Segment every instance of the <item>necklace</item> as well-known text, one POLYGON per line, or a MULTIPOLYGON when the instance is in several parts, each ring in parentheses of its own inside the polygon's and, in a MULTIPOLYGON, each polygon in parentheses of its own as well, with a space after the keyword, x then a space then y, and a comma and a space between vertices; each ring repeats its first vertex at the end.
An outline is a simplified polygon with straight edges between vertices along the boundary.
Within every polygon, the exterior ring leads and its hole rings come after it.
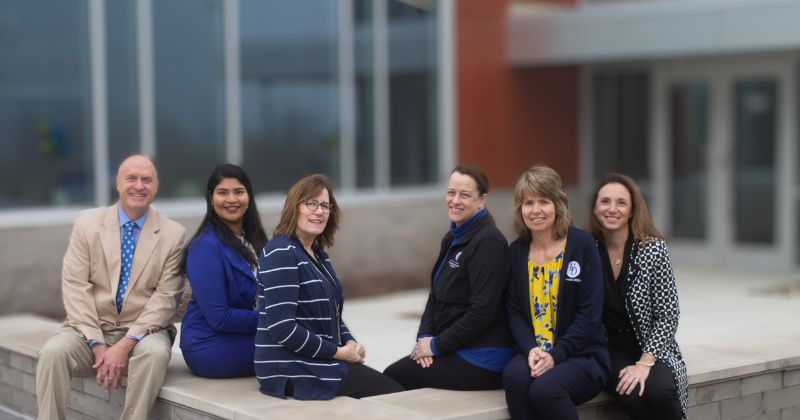
POLYGON ((615 256, 617 257, 614 257, 614 264, 616 265, 620 265, 621 263, 622 262, 620 257, 619 256, 615 256))

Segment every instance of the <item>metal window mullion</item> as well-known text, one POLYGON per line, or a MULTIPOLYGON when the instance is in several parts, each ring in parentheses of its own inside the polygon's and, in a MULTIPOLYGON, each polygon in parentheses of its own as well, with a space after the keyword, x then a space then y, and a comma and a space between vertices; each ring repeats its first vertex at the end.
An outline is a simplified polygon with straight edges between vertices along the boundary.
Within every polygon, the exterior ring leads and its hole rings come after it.
POLYGON ((442 0, 437 4, 439 8, 437 18, 438 62, 438 97, 439 119, 438 134, 439 164, 438 173, 440 182, 446 182, 450 170, 455 166, 457 149, 456 137, 457 139, 456 113, 457 93, 455 87, 456 73, 455 58, 455 39, 454 0, 442 0))
POLYGON ((391 164, 390 155, 390 127, 389 78, 389 51, 388 28, 388 0, 374 0, 372 12, 373 28, 374 35, 372 47, 373 69, 373 84, 374 100, 373 107, 374 129, 374 141, 375 185, 376 189, 387 189, 390 185, 391 164))
POLYGON ((136 46, 138 73, 139 113, 140 153, 155 159, 156 155, 156 138, 154 93, 153 26, 152 0, 136 0, 136 46))
POLYGON ((91 0, 88 4, 89 30, 91 95, 93 153, 94 173, 94 189, 95 205, 100 206, 108 205, 110 198, 109 190, 110 186, 108 170, 108 117, 107 94, 106 59, 105 17, 105 9, 103 0, 91 0))
POLYGON ((243 155, 242 123, 241 114, 241 98, 240 47, 238 40, 239 30, 239 0, 226 0, 223 5, 224 51, 225 84, 226 136, 225 153, 228 162, 238 164, 242 163, 243 155))
POLYGON ((356 116, 355 109, 355 74, 354 51, 354 39, 353 0, 340 0, 338 14, 338 71, 339 101, 339 132, 340 144, 339 157, 341 187, 346 190, 354 190, 356 186, 356 158, 355 123, 356 116))

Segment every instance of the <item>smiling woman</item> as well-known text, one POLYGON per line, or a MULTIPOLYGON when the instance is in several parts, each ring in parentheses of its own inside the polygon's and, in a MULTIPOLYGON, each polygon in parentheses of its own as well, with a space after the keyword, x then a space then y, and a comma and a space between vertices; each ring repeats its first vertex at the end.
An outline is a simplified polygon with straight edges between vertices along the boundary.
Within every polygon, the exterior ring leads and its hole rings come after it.
POLYGON ((599 321, 602 310, 603 290, 599 259, 593 238, 585 231, 572 227, 567 198, 560 176, 548 166, 535 165, 519 177, 514 191, 515 223, 520 237, 510 244, 511 270, 507 298, 508 316, 517 351, 504 370, 503 381, 509 413, 513 419, 578 419, 575 406, 589 400, 601 391, 610 373, 610 364, 604 332, 599 321))
POLYGON ((340 215, 329 179, 320 173, 306 177, 294 184, 287 194, 280 220, 273 233, 273 239, 260 255, 258 276, 260 301, 255 356, 255 369, 262 393, 276 397, 292 396, 299 400, 322 400, 341 395, 359 398, 402 391, 402 387, 395 381, 364 365, 365 349, 353 336, 342 318, 344 300, 342 286, 324 249, 333 245, 340 215))
POLYGON ((512 353, 512 342, 503 306, 508 270, 507 242, 494 224, 494 220, 485 207, 489 186, 488 178, 482 170, 470 165, 460 165, 451 172, 445 199, 450 228, 443 238, 438 259, 432 271, 430 294, 421 320, 416 342, 409 357, 402 358, 387 368, 385 373, 395 379, 408 389, 431 387, 460 390, 500 389, 503 368, 512 353))
POLYGON ((208 180, 206 192, 206 214, 184 255, 183 266, 192 288, 192 296, 182 323, 180 344, 186 364, 197 376, 221 378, 253 375, 254 338, 259 315, 255 310, 257 285, 256 276, 257 254, 267 242, 267 237, 261 224, 255 201, 251 201, 252 188, 247 174, 237 165, 225 164, 215 168, 208 180))

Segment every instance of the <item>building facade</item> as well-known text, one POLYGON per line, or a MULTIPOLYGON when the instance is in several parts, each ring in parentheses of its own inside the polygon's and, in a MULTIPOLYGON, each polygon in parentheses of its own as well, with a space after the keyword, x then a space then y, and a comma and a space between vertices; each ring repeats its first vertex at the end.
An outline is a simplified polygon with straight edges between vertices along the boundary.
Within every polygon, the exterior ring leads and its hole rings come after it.
POLYGON ((510 188, 520 173, 537 162, 552 165, 567 183, 576 224, 585 225, 592 186, 605 172, 618 171, 631 175, 642 185, 657 224, 668 237, 675 260, 789 273, 800 263, 800 152, 797 126, 800 31, 795 24, 800 8, 794 0, 436 0, 190 0, 113 2, 105 0, 11 0, 0 3, 0 177, 0 293, 3 311, 60 314, 60 267, 72 220, 83 209, 106 205, 114 200, 114 173, 122 157, 139 151, 155 158, 162 182, 156 207, 194 230, 204 211, 202 186, 214 164, 238 162, 251 174, 268 231, 275 225, 288 186, 307 173, 322 172, 332 177, 345 217, 332 254, 347 288, 357 294, 425 286, 447 221, 443 207, 443 185, 454 163, 475 163, 486 169, 492 182, 489 206, 509 240, 513 237, 510 188))

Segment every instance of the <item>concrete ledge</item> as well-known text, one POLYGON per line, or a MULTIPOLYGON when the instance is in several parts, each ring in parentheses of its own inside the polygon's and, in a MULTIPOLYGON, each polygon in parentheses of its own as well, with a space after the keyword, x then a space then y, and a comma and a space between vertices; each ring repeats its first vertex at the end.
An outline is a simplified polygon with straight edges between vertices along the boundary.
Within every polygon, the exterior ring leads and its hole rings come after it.
MULTIPOLYGON (((215 380, 199 378, 191 374, 179 352, 175 352, 157 402, 150 414, 151 419, 232 419, 243 420, 273 418, 382 419, 508 419, 503 391, 479 391, 469 392, 426 389, 373 397, 360 400, 342 397, 327 401, 305 401, 283 400, 262 395, 254 378, 215 380)), ((800 356, 747 364, 716 370, 703 370, 703 366, 690 365, 690 419, 772 418, 777 419, 796 419, 800 413, 800 356)), ((34 417, 37 410, 35 395, 35 367, 39 349, 60 324, 36 316, 18 315, 0 318, 0 404, 24 415, 34 417)), ((72 383, 69 418, 78 419, 116 419, 121 412, 124 391, 106 392, 91 379, 75 378, 72 383)), ((581 420, 626 419, 607 394, 602 394, 578 408, 581 420)))

